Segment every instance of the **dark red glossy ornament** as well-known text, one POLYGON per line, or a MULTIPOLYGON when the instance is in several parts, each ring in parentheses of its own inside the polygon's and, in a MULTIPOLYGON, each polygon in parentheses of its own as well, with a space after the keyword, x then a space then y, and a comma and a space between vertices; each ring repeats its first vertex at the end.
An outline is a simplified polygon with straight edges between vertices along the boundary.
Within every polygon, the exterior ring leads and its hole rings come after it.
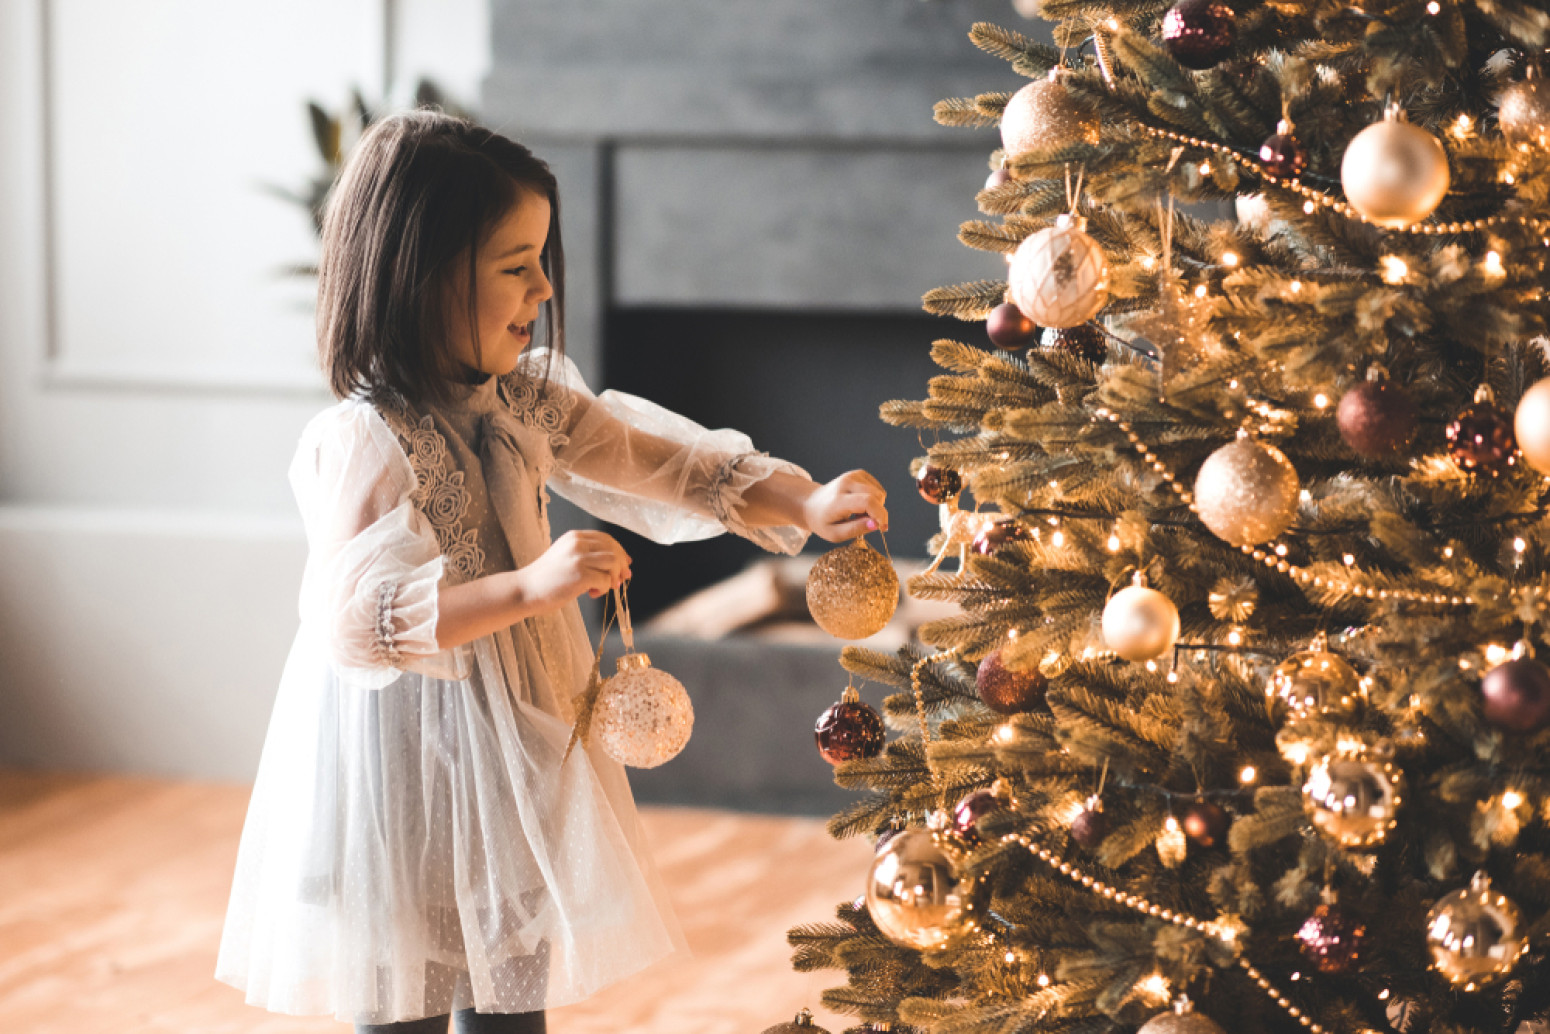
POLYGON ((1228 55, 1234 43, 1236 16, 1232 8, 1220 0, 1182 0, 1165 14, 1160 31, 1164 47, 1177 62, 1187 68, 1198 70, 1210 69, 1228 55))
POLYGON ((1024 671, 1011 669, 1002 664, 1001 651, 997 649, 982 659, 976 673, 976 685, 982 701, 993 710, 1001 714, 1008 715, 1029 711, 1043 702, 1047 684, 1045 677, 1034 667, 1024 671))
POLYGON ((985 182, 984 189, 989 190, 1003 185, 1012 179, 1010 172, 1006 167, 1001 167, 992 171, 985 182))
POLYGON ((1000 348, 1008 350, 1022 349, 1032 343, 1040 328, 1017 307, 1009 302, 999 305, 991 311, 986 321, 986 333, 992 343, 1000 348))
POLYGON ((1366 932, 1364 925, 1330 904, 1320 904, 1295 935, 1304 956, 1323 974, 1343 974, 1352 970, 1359 959, 1361 945, 1366 932))
POLYGON ((1185 810, 1181 823, 1183 830, 1190 839, 1205 848, 1214 848, 1224 843, 1231 821, 1229 813, 1220 806, 1208 801, 1195 801, 1185 810))
POLYGON ((853 688, 847 688, 840 701, 827 709, 818 719, 815 729, 815 739, 821 756, 832 765, 851 760, 875 757, 881 752, 886 739, 882 719, 874 709, 860 700, 859 696, 853 688))
POLYGON ((1070 831, 1073 840, 1082 847, 1093 850, 1099 847, 1107 835, 1109 828, 1108 820, 1095 804, 1090 804, 1075 817, 1071 824, 1070 831))
POLYGON ((1107 339, 1102 330, 1089 322, 1066 328, 1045 328, 1040 343, 1043 349, 1060 351, 1096 364, 1101 364, 1107 359, 1108 353, 1107 339))
POLYGON ((943 504, 958 496, 963 487, 961 476, 955 470, 926 465, 917 479, 917 487, 922 497, 931 503, 943 504))
POLYGON ((1271 174, 1283 179, 1296 179, 1307 167, 1307 152, 1293 134, 1291 124, 1282 120, 1274 133, 1263 142, 1259 151, 1259 162, 1271 174))
POLYGON ((973 550, 982 555, 992 555, 1011 543, 1031 541, 1031 534, 1016 521, 1008 518, 1003 518, 994 521, 981 530, 975 537, 972 544, 973 550))
POLYGON ((1488 389, 1483 388, 1475 395, 1475 401, 1463 410, 1445 429, 1450 454, 1459 467, 1468 472, 1498 476, 1515 464, 1517 450, 1512 417, 1497 407, 1492 400, 1488 389))
POLYGON ((1416 405, 1405 390, 1386 380, 1368 380, 1351 389, 1341 399, 1336 411, 1336 420, 1343 440, 1356 454, 1370 458, 1389 456, 1409 445, 1416 433, 1419 417, 1416 405))
POLYGON ((977 843, 980 838, 977 826, 980 819, 992 812, 1000 810, 1005 806, 1003 800, 990 790, 978 790, 965 795, 954 807, 952 815, 953 829, 969 843, 977 843))
POLYGON ((1509 660, 1490 670, 1481 682, 1482 711, 1488 723, 1505 731, 1515 733, 1533 733, 1543 728, 1550 720, 1550 671, 1537 661, 1528 657, 1509 660))

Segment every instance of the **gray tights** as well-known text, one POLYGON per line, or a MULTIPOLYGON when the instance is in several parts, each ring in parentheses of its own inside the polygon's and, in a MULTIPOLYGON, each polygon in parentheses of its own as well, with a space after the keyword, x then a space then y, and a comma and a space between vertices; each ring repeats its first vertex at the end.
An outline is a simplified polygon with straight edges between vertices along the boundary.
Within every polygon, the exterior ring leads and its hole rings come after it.
MULTIPOLYGON (((462 1009, 453 1014, 455 1034, 546 1034, 545 1012, 541 1011, 516 1014, 482 1014, 470 1009, 462 1009)), ((448 1034, 449 1015, 444 1014, 423 1019, 378 1025, 356 1023, 355 1034, 448 1034)))

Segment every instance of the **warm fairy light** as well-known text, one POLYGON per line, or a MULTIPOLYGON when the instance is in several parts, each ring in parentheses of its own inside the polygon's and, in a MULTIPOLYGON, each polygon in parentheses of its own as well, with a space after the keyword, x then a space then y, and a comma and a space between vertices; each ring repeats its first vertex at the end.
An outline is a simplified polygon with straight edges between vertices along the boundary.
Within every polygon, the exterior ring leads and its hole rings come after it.
POLYGON ((1197 298, 1205 298, 1207 294, 1208 289, 1205 284, 1200 284, 1195 288, 1194 293, 1197 298))
POLYGON ((1052 479, 1048 484, 1050 489, 1053 490, 1058 491, 1058 481, 1052 479))
POLYGON ((1452 558, 1454 554, 1454 550, 1452 546, 1446 546, 1443 550, 1443 556, 1446 558, 1452 558))
POLYGON ((1008 638, 1010 641, 1014 641, 1020 636, 1020 630, 1013 628, 1008 630, 1008 638))
POLYGON ((1503 663, 1510 655, 1510 648, 1496 643, 1491 643, 1486 646, 1484 651, 1487 662, 1493 666, 1503 663))
POLYGON ((1237 628, 1230 630, 1227 636, 1227 641, 1231 646, 1236 646, 1242 644, 1242 634, 1237 628))
POLYGON ((1171 684, 1175 684, 1180 680, 1177 671, 1170 670, 1166 677, 1166 681, 1171 684))
POLYGON ((1515 809, 1522 805, 1524 801, 1524 797, 1517 791, 1509 790, 1502 795, 1502 803, 1503 807, 1509 810, 1515 809))
POLYGON ((1152 255, 1144 255, 1140 260, 1141 267, 1145 270, 1150 271, 1155 268, 1157 261, 1152 255))
POLYGON ((1461 140, 1467 138, 1472 127, 1472 120, 1468 114, 1460 114, 1454 123, 1451 128, 1451 132, 1461 140))
POLYGON ((1117 552, 1121 546, 1120 540, 1117 534, 1111 534, 1107 541, 1107 548, 1112 552, 1117 552))
POLYGON ((1309 200, 1304 202, 1303 209, 1305 213, 1310 215, 1314 213, 1316 207, 1313 201, 1309 200))
POLYGON ((1093 647, 1089 646, 1084 648, 1082 656, 1084 660, 1089 660, 1095 656, 1095 651, 1093 647))
POLYGON ((1441 7, 1437 0, 1432 0, 1427 5, 1427 11, 1429 14, 1436 15, 1440 13, 1441 7))
POLYGON ((996 729, 995 737, 999 742, 1006 743, 1011 742, 1015 737, 1015 730, 1010 723, 1004 723, 996 729))
POLYGON ((1288 552, 1288 548, 1284 543, 1276 545, 1275 552, 1278 557, 1285 557, 1288 552))
POLYGON ((1016 962, 1016 956, 1015 952, 1009 950, 1005 954, 1004 958, 1007 964, 1012 964, 1016 962))
POLYGON ((1257 777, 1257 770, 1254 766, 1250 765, 1244 767, 1239 774, 1240 781, 1245 784, 1252 783, 1257 777))
POLYGON ((1406 263, 1400 256, 1386 255, 1380 258, 1381 271, 1380 276, 1388 284, 1398 284, 1402 282, 1409 271, 1406 263))
POLYGON ((1170 992, 1170 985, 1167 979, 1160 973, 1154 973, 1142 981, 1139 986, 1140 990, 1144 993, 1155 998, 1166 1001, 1170 992))
POLYGON ((1239 382, 1236 378, 1229 381, 1228 388, 1235 390, 1239 387, 1239 382))
POLYGON ((1149 673, 1156 673, 1158 670, 1158 666, 1155 659, 1148 659, 1144 666, 1149 673))
POLYGON ((1204 177, 1211 175, 1211 167, 1208 160, 1201 162, 1198 167, 1200 175, 1204 177))
POLYGON ((1500 181, 1508 185, 1511 185, 1515 183, 1515 175, 1509 170, 1503 170, 1500 175, 1500 181))
POLYGON ((1225 251, 1222 256, 1222 264, 1230 268, 1235 267, 1240 263, 1240 258, 1234 251, 1225 251))
POLYGON ((1051 541, 1054 546, 1059 547, 1063 545, 1065 540, 1064 534, 1062 530, 1057 530, 1053 533, 1051 541))
POLYGON ((1515 552, 1521 553, 1525 551, 1526 547, 1526 541, 1521 537, 1516 537, 1513 542, 1513 548, 1515 552))
POLYGON ((1329 397, 1323 393, 1317 393, 1314 397, 1313 401, 1316 408, 1321 409, 1327 408, 1330 403, 1329 397))
POLYGON ((1293 743, 1287 745, 1283 751, 1283 756, 1294 765, 1301 765, 1305 763, 1310 753, 1310 745, 1306 743, 1293 743))
POLYGON ((1346 566, 1352 566, 1355 562, 1355 558, 1353 554, 1349 553, 1345 553, 1342 558, 1343 562, 1346 566))
POLYGON ((1036 982, 1040 988, 1048 987, 1051 982, 1050 977, 1045 973, 1040 973, 1036 982))
POLYGON ((1386 1001, 1390 997, 1391 993, 1389 989, 1384 989, 1377 996, 1380 1001, 1386 1001))
POLYGON ((1300 293, 1303 286, 1301 280, 1293 280, 1290 285, 1290 290, 1294 293, 1300 293))
POLYGON ((1166 818, 1164 826, 1165 831, 1170 833, 1178 831, 1180 827, 1177 820, 1174 816, 1170 815, 1166 818))
POLYGON ((1311 492, 1306 489, 1302 489, 1299 493, 1299 498, 1301 502, 1306 503, 1312 500, 1311 492))
POLYGON ((1483 261, 1483 266, 1488 275, 1499 276, 1504 274, 1504 270, 1500 253, 1494 250, 1490 250, 1486 255, 1483 261))

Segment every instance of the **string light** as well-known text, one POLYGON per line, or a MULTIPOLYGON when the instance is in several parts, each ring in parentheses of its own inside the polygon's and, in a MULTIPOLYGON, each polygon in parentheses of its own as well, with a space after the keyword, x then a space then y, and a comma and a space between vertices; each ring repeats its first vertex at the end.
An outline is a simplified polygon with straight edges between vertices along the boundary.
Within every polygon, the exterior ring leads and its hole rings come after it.
POLYGON ((1524 801, 1524 797, 1518 792, 1514 790, 1509 790, 1502 795, 1501 802, 1504 808, 1509 810, 1513 810, 1521 806, 1524 801))
POLYGON ((1500 253, 1494 250, 1487 252, 1483 262, 1484 269, 1488 275, 1495 276, 1502 276, 1505 272, 1503 267, 1500 253))
POLYGON ((1508 647, 1495 643, 1489 643, 1485 648, 1485 656, 1487 663, 1493 666, 1501 664, 1507 660, 1511 652, 1508 647))
POLYGON ((1195 288, 1194 293, 1197 298, 1205 298, 1208 292, 1207 284, 1200 284, 1195 288))
POLYGON ((1240 258, 1234 251, 1225 251, 1222 256, 1222 264, 1230 268, 1236 267, 1240 263, 1240 258))
POLYGON ((1317 393, 1314 397, 1313 401, 1316 408, 1321 409, 1327 408, 1330 403, 1329 397, 1323 393, 1317 393))
POLYGON ((1380 276, 1383 281, 1390 284, 1401 284, 1409 271, 1407 263, 1401 257, 1390 255, 1380 257, 1380 276))
POLYGON ((1243 768, 1239 774, 1240 781, 1245 784, 1252 783, 1257 777, 1257 770, 1253 765, 1248 765, 1243 768))
POLYGON ((1460 114, 1451 128, 1451 133, 1461 140, 1465 139, 1469 136, 1472 125, 1472 118, 1467 114, 1460 114))
POLYGON ((1290 285, 1290 290, 1294 293, 1300 293, 1303 286, 1301 280, 1293 280, 1290 285))

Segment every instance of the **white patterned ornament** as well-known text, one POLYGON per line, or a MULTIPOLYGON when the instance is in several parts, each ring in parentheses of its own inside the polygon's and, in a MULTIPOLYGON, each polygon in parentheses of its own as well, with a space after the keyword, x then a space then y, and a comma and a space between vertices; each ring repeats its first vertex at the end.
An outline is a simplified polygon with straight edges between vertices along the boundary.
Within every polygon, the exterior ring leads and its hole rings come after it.
POLYGON ((1040 230, 1023 241, 1012 255, 1008 274, 1010 299, 1030 320, 1043 327, 1068 328, 1085 323, 1097 315, 1107 301, 1109 285, 1109 271, 1102 247, 1085 232, 1085 219, 1072 215, 1061 215, 1054 226, 1040 230))
POLYGON ((604 681, 599 692, 593 723, 604 751, 622 764, 639 768, 654 768, 675 757, 686 746, 692 731, 694 716, 691 701, 682 684, 670 675, 652 667, 648 655, 631 651, 617 661, 618 673, 604 681))

